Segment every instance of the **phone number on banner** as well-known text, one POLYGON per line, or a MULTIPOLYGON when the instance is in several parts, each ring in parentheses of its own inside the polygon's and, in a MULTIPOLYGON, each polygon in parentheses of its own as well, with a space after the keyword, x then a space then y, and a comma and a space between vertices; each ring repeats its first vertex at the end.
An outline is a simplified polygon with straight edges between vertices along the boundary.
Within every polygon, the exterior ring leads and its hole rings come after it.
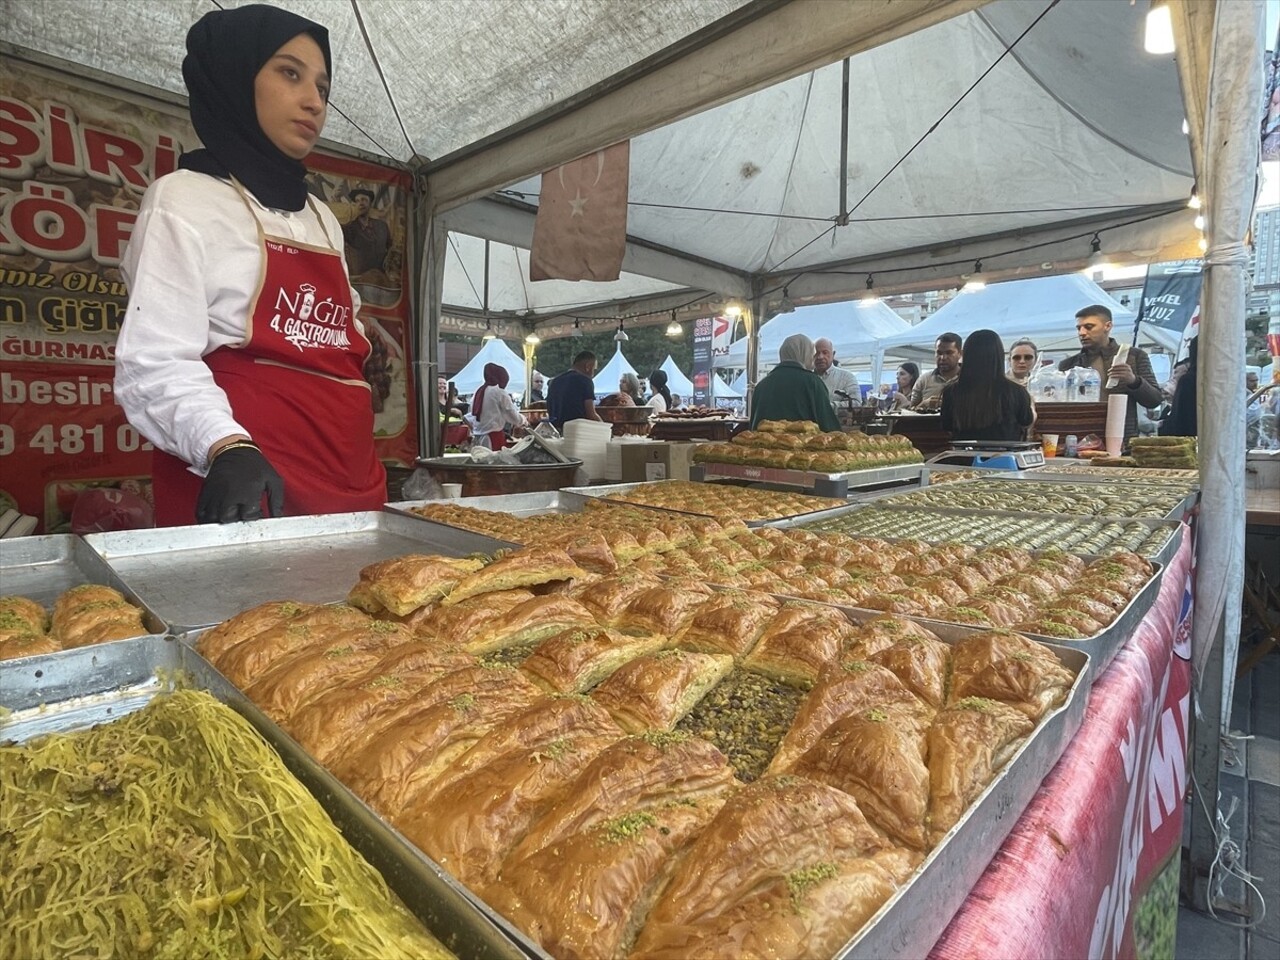
POLYGON ((116 426, 98 424, 88 427, 75 423, 63 423, 58 425, 48 424, 41 425, 29 436, 21 437, 11 424, 0 424, 0 456, 19 455, 30 449, 50 456, 59 455, 100 454, 106 452, 130 453, 153 450, 153 445, 142 437, 135 427, 125 422, 116 426))

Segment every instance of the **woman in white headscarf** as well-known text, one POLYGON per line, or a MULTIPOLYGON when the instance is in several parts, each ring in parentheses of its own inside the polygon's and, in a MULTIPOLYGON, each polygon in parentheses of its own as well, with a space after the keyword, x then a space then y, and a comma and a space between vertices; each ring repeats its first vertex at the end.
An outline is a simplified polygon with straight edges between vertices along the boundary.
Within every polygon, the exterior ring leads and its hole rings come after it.
POLYGON ((762 379, 754 390, 750 428, 755 429, 762 420, 814 421, 825 431, 840 431, 839 422, 831 405, 828 392, 822 381, 813 371, 815 347, 812 339, 798 333, 783 341, 779 351, 779 364, 762 379))

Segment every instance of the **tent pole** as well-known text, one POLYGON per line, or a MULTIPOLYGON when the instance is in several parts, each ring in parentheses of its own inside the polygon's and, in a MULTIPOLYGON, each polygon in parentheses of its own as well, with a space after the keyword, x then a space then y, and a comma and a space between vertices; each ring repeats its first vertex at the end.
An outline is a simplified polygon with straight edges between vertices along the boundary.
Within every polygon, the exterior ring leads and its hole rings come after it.
POLYGON ((434 457, 443 454, 443 432, 441 428, 440 408, 436 382, 441 372, 439 338, 448 229, 443 220, 431 214, 429 205, 422 196, 418 211, 419 236, 424 249, 421 258, 419 297, 421 324, 421 352, 415 365, 418 372, 417 379, 420 385, 420 432, 425 434, 426 442, 419 447, 427 456, 434 457))
POLYGON ((1245 396, 1243 381, 1248 252, 1245 244, 1255 204, 1259 150, 1256 113, 1261 99, 1264 17, 1262 2, 1218 2, 1216 6, 1203 132, 1207 148, 1198 177, 1205 198, 1208 228, 1198 373, 1199 450, 1202 496, 1197 533, 1197 557, 1192 638, 1194 708, 1192 766, 1194 785, 1189 869, 1183 884, 1197 910, 1206 910, 1212 896, 1208 875, 1218 853, 1216 818, 1222 738, 1228 731, 1240 632, 1244 553, 1245 396))
POLYGON ((438 420, 438 400, 436 393, 429 344, 431 338, 427 307, 429 290, 426 285, 426 251, 429 244, 429 217, 424 197, 426 177, 414 170, 409 198, 410 206, 410 313, 411 321, 410 338, 413 384, 418 402, 417 447, 420 456, 429 455, 432 432, 428 427, 431 422, 438 420), (424 373, 424 356, 429 362, 424 373))
POLYGON ((744 318, 747 330, 747 354, 746 359, 747 369, 746 409, 749 417, 753 411, 754 391, 758 376, 759 362, 759 332, 764 309, 764 288, 762 278, 757 277, 752 280, 752 296, 749 314, 744 318))

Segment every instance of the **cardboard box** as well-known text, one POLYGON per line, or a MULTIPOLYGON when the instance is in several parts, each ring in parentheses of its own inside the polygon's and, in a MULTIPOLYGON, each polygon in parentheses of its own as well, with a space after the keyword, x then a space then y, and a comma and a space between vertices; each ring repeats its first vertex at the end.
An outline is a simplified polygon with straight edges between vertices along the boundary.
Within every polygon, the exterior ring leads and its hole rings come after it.
POLYGON ((653 442, 647 443, 624 444, 621 449, 623 482, 640 482, 667 479, 677 479, 688 480, 692 450, 699 444, 688 442, 653 442))

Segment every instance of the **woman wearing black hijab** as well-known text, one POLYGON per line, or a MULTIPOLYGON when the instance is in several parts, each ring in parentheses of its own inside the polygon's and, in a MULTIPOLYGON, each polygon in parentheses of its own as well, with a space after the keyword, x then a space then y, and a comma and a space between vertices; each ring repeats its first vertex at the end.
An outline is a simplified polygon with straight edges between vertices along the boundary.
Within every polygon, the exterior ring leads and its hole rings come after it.
POLYGON ((155 181, 146 193, 121 269, 131 289, 128 312, 117 343, 116 395, 130 421, 156 446, 152 472, 159 525, 258 519, 265 499, 270 516, 376 510, 385 498, 385 472, 374 454, 372 404, 362 370, 371 348, 356 314, 360 305, 343 260, 342 229, 330 210, 308 195, 303 160, 314 147, 326 120, 331 68, 327 30, 302 17, 266 5, 206 13, 188 32, 183 72, 189 94, 191 121, 205 148, 183 155, 179 170, 155 181))

